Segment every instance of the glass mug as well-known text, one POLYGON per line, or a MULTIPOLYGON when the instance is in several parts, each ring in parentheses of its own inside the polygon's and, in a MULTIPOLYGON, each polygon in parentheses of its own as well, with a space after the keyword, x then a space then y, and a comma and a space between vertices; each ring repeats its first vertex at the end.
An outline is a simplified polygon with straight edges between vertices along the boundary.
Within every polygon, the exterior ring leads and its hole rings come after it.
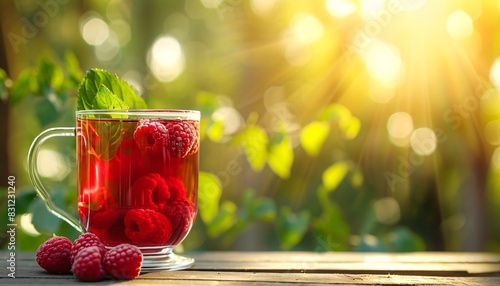
POLYGON ((143 270, 162 269, 178 270, 188 268, 194 263, 194 259, 177 255, 171 251, 188 235, 196 215, 198 188, 199 142, 199 128, 200 112, 189 110, 84 110, 76 112, 76 127, 58 127, 45 130, 34 139, 28 154, 28 165, 29 175, 36 191, 51 212, 81 232, 95 233, 108 248, 123 243, 137 245, 143 253, 143 270), (77 186, 77 201, 79 220, 53 204, 47 191, 42 184, 36 167, 37 155, 42 144, 48 139, 57 136, 76 136, 77 186))

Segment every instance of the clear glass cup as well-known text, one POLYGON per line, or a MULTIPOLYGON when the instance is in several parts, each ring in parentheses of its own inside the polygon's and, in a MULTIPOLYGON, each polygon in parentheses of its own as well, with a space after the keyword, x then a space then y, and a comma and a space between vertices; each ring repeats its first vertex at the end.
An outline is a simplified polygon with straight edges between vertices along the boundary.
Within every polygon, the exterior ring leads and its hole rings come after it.
POLYGON ((81 232, 91 232, 97 235, 108 248, 123 243, 137 245, 143 253, 143 271, 162 269, 176 270, 188 268, 194 263, 193 259, 175 254, 172 250, 188 235, 196 215, 198 188, 199 142, 199 128, 200 112, 189 110, 84 110, 76 112, 76 127, 58 127, 45 130, 33 141, 28 154, 28 166, 30 178, 38 194, 43 200, 50 211, 81 232), (37 155, 42 145, 46 140, 56 136, 76 136, 76 152, 78 177, 77 186, 77 203, 79 220, 53 204, 47 191, 41 182, 37 168, 37 155))

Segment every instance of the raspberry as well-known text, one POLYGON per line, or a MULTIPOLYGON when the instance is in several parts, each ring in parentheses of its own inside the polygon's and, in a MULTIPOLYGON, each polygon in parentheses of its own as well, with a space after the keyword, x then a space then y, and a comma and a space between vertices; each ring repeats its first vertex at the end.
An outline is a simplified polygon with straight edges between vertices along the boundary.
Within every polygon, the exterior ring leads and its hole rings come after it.
POLYGON ((194 132, 195 135, 193 145, 189 153, 189 155, 197 153, 199 150, 199 137, 196 135, 199 134, 199 121, 186 121, 191 127, 191 128, 194 132))
POLYGON ((81 235, 73 242, 73 245, 71 249, 71 264, 73 264, 76 258, 76 257, 81 250, 91 246, 95 246, 100 252, 102 256, 106 253, 106 249, 104 245, 96 235, 92 233, 85 233, 81 235))
POLYGON ((95 211, 90 211, 90 222, 92 227, 98 229, 103 229, 111 227, 116 221, 119 217, 119 216, 118 212, 112 209, 106 209, 108 210, 93 212, 95 211))
POLYGON ((170 221, 172 228, 172 234, 170 238, 167 243, 173 245, 177 244, 184 238, 185 234, 189 231, 195 212, 195 208, 194 204, 189 201, 185 199, 179 199, 168 205, 167 204, 162 212, 170 221))
POLYGON ((98 246, 90 246, 80 250, 74 259, 71 269, 75 277, 82 281, 86 281, 89 282, 102 280, 106 277, 106 273, 102 264, 102 260, 103 254, 98 246))
POLYGON ((188 121, 179 121, 177 120, 169 122, 165 125, 168 130, 169 134, 169 149, 172 156, 179 158, 183 158, 190 154, 193 154, 198 151, 199 140, 198 135, 198 125, 192 122, 188 121))
POLYGON ((186 198, 186 190, 182 181, 176 177, 168 177, 165 181, 169 189, 170 197, 168 201, 170 203, 174 201, 182 198, 186 198))
POLYGON ((169 188, 165 181, 158 173, 152 173, 141 177, 135 181, 132 187, 132 201, 131 206, 139 207, 143 207, 150 208, 156 210, 161 210, 170 196, 169 188))
POLYGON ((103 263, 105 271, 116 279, 123 279, 128 280, 136 278, 140 274, 142 263, 142 254, 138 247, 128 244, 121 244, 108 251, 105 255, 103 259, 103 263))
POLYGON ((36 260, 39 265, 48 272, 54 274, 64 274, 69 273, 71 269, 71 265, 70 256, 72 245, 71 241, 68 238, 60 236, 54 236, 45 242, 37 249, 36 256, 36 260))
POLYGON ((162 152, 168 143, 169 134, 167 130, 164 125, 159 122, 148 119, 141 119, 137 128, 134 133, 134 139, 140 150, 147 152, 151 152, 155 153, 162 152))
POLYGON ((125 216, 128 211, 127 210, 118 212, 118 218, 113 225, 107 228, 100 230, 94 230, 99 234, 103 241, 105 241, 107 245, 111 245, 115 246, 124 243, 133 243, 132 240, 127 237, 125 233, 125 225, 124 220, 125 216))
POLYGON ((129 238, 137 245, 164 245, 170 237, 172 232, 170 221, 162 214, 150 209, 132 209, 127 212, 124 220, 125 226, 125 235, 129 238))

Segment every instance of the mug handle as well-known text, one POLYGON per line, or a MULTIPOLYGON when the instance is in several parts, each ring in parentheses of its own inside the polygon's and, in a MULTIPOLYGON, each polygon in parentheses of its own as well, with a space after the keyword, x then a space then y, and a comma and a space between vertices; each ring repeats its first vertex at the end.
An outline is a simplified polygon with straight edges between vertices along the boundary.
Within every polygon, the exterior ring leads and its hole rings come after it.
POLYGON ((34 140, 29 148, 28 157, 28 173, 35 190, 46 206, 51 213, 70 224, 74 228, 83 234, 83 230, 78 220, 65 211, 54 205, 49 194, 41 182, 37 167, 37 162, 38 154, 43 143, 49 138, 63 136, 65 137, 70 136, 76 136, 76 128, 72 127, 54 127, 46 130, 40 133, 34 140))

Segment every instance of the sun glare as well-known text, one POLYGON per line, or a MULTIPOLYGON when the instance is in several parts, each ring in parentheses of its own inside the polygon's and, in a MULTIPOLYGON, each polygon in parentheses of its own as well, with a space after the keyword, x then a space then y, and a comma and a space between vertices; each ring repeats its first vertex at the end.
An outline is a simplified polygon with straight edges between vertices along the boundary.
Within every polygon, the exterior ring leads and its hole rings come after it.
POLYGON ((365 56, 365 62, 370 76, 378 80, 384 85, 388 87, 396 87, 400 79, 403 63, 402 63, 399 51, 396 47, 389 45, 380 41, 373 41, 371 45, 369 46, 365 56))
POLYGON ((457 10, 449 15, 446 22, 446 28, 447 32, 452 38, 459 39, 463 39, 472 36, 474 30, 472 18, 465 12, 461 10, 457 10))
POLYGON ((155 77, 159 80, 165 82, 169 82, 175 79, 183 72, 185 65, 184 55, 179 42, 174 38, 170 36, 162 36, 155 41, 148 54, 148 65, 155 77))
POLYGON ((398 4, 399 9, 403 11, 416 11, 421 8, 426 4, 427 0, 389 0, 398 4))
POLYGON ((353 14, 356 10, 356 6, 352 1, 348 0, 326 0, 326 6, 328 11, 332 16, 339 17, 344 17, 353 14))
POLYGON ((83 16, 80 22, 80 31, 85 42, 90 45, 96 46, 102 44, 109 36, 110 32, 107 24, 95 13, 91 12, 83 16))
POLYGON ((437 146, 437 137, 433 130, 429 128, 417 128, 412 134, 410 140, 410 144, 414 152, 419 155, 426 156, 431 155, 435 150, 437 146))
POLYGON ((269 13, 274 7, 276 3, 276 0, 252 0, 251 3, 251 7, 254 12, 258 15, 265 15, 269 13))
POLYGON ((385 8, 385 0, 361 0, 361 8, 360 12, 362 17, 366 20, 370 20, 377 14, 385 8))
POLYGON ((405 112, 396 112, 390 116, 387 122, 387 130, 389 134, 392 143, 397 146, 403 147, 407 146, 410 142, 410 136, 414 129, 413 122, 411 115, 405 112))
POLYGON ((374 209, 377 220, 383 224, 389 225, 397 223, 400 219, 401 213, 399 204, 395 198, 391 197, 385 197, 387 198, 382 198, 378 200, 374 203, 374 209))
POLYGON ((499 90, 500 90, 500 58, 497 58, 493 63, 493 64, 490 70, 490 79, 494 86, 499 90))
POLYGON ((312 43, 318 40, 323 34, 323 26, 321 22, 314 16, 310 14, 299 14, 293 18, 291 24, 290 31, 295 38, 299 41, 306 44, 312 43))
POLYGON ((291 20, 289 29, 285 32, 283 37, 284 53, 285 58, 290 65, 295 66, 303 66, 309 62, 312 56, 312 49, 311 45, 319 41, 322 36, 324 31, 323 25, 317 18, 310 14, 300 13, 291 20))
POLYGON ((484 131, 486 139, 491 145, 500 145, 500 120, 495 120, 488 122, 485 127, 484 131))
POLYGON ((60 153, 56 151, 48 149, 39 151, 39 157, 37 161, 38 163, 37 169, 38 167, 39 172, 42 177, 49 178, 55 180, 61 180, 65 178, 70 172, 68 164, 64 156, 60 153))
POLYGON ((497 147, 494 151, 492 158, 492 162, 493 166, 494 167, 498 170, 500 170, 500 147, 497 147))

